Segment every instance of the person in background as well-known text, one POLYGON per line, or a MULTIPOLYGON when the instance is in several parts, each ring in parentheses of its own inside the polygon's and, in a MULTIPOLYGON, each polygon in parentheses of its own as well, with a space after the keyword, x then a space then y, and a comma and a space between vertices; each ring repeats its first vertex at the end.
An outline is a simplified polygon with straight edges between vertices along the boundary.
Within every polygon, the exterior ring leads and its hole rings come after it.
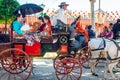
POLYGON ((104 26, 103 30, 104 31, 100 33, 100 37, 105 37, 108 31, 108 30, 107 26, 104 26))
POLYGON ((115 39, 119 38, 120 34, 120 19, 117 19, 117 21, 113 26, 112 30, 114 34, 113 40, 114 39, 115 39))
POLYGON ((96 36, 94 30, 92 30, 92 25, 88 25, 87 28, 88 34, 90 39, 91 38, 95 38, 96 36))
POLYGON ((100 37, 100 31, 101 33, 100 29, 100 25, 101 24, 95 23, 95 29, 96 37, 100 37))
POLYGON ((108 29, 108 33, 106 34, 106 38, 109 39, 113 39, 114 34, 111 28, 109 26, 108 29))
POLYGON ((113 27, 113 23, 110 23, 109 25, 109 29, 110 27, 112 31, 113 27))
POLYGON ((106 27, 105 25, 104 30, 100 35, 100 37, 103 37, 107 39, 113 39, 114 34, 111 29, 110 27, 106 27))
POLYGON ((14 21, 12 22, 11 26, 13 30, 13 32, 14 30, 16 34, 23 34, 26 33, 22 30, 21 29, 22 25, 23 27, 22 21, 23 17, 22 19, 22 15, 18 14, 16 14, 16 17, 14 21))

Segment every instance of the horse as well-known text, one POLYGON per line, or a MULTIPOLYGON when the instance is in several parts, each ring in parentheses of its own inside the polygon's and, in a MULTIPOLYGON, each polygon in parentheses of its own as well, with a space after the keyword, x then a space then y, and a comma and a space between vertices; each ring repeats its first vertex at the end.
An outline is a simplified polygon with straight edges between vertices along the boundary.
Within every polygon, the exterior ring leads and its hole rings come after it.
POLYGON ((98 75, 95 70, 95 68, 96 60, 100 57, 101 59, 101 57, 105 59, 107 62, 105 62, 109 65, 105 66, 107 67, 106 71, 106 73, 108 69, 110 73, 113 80, 115 80, 115 77, 112 70, 113 70, 114 67, 119 63, 120 59, 120 46, 119 48, 120 44, 120 41, 118 40, 111 40, 103 38, 91 38, 89 42, 88 41, 88 45, 91 50, 90 52, 91 54, 89 61, 90 61, 90 66, 92 74, 92 75, 97 76, 98 76, 98 75))

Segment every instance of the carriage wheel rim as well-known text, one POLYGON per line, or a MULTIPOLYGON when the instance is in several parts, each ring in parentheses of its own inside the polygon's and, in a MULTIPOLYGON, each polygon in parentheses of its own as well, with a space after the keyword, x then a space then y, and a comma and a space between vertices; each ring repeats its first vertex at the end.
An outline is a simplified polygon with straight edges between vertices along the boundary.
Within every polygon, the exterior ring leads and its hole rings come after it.
MULTIPOLYGON (((14 80, 12 79, 17 80, 18 79, 23 80, 27 80, 29 77, 32 71, 32 64, 28 55, 26 55, 28 54, 23 51, 15 48, 12 48, 2 51, 0 55, 3 57, 1 63, 3 70, 3 72, 0 76, 0 78, 5 78, 3 77, 7 75, 6 79, 7 78, 9 80, 14 80), (23 59, 17 58, 22 56, 15 55, 17 56, 14 58, 10 57, 9 59, 8 56, 7 56, 3 54, 7 52, 8 51, 17 51, 25 55, 23 59), (11 63, 9 62, 10 63, 3 61, 6 60, 7 57, 8 59, 7 61, 13 60, 14 61, 15 59, 18 60, 22 61, 22 60, 26 61, 24 63, 18 64, 19 61, 14 62, 11 61, 11 63), (20 66, 19 65, 21 65, 21 69, 20 66)), ((10 54, 9 52, 8 54, 10 54)), ((16 52, 15 54, 17 54, 16 52)))
MULTIPOLYGON (((81 64, 79 64, 79 61, 77 59, 74 59, 74 58, 64 58, 63 60, 65 60, 65 63, 66 61, 69 61, 70 63, 68 63, 66 64, 68 67, 62 66, 63 67, 63 72, 62 71, 61 72, 58 70, 59 68, 58 69, 57 68, 55 68, 56 69, 56 76, 57 76, 58 80, 77 80, 80 79, 82 73, 82 67, 81 67, 81 64), (78 71, 78 72, 75 72, 78 71), (77 73, 77 76, 76 76, 77 73), (77 69, 77 70, 76 70, 77 69)), ((64 61, 63 61, 64 62, 64 61)), ((58 64, 59 64, 59 63, 58 64)), ((54 64, 55 65, 55 64, 54 64)), ((59 66, 58 67, 59 67, 59 66)), ((60 66, 61 67, 61 66, 60 66)))

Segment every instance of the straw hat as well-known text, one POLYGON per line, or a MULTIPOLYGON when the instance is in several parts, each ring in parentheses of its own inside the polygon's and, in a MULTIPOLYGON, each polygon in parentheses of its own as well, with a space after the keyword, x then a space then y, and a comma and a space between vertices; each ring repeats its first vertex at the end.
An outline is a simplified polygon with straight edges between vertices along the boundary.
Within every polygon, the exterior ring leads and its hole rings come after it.
POLYGON ((64 5, 68 6, 70 5, 65 2, 61 2, 60 5, 57 5, 60 7, 64 5))

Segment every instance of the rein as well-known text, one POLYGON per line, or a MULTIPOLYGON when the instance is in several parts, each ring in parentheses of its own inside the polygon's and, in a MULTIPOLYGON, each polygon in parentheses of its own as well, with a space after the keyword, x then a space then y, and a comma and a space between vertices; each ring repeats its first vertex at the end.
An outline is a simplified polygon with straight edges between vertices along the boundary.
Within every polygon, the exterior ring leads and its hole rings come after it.
POLYGON ((120 50, 120 46, 117 44, 120 43, 120 42, 116 42, 116 41, 112 39, 111 41, 113 41, 115 45, 116 45, 118 50, 120 50))
POLYGON ((117 54, 115 59, 111 59, 109 58, 110 60, 116 60, 119 59, 120 57, 118 57, 118 51, 120 51, 120 46, 117 44, 120 43, 120 42, 117 42, 115 40, 112 39, 111 41, 114 43, 116 46, 117 47, 117 54), (117 58, 118 57, 118 58, 117 58))

